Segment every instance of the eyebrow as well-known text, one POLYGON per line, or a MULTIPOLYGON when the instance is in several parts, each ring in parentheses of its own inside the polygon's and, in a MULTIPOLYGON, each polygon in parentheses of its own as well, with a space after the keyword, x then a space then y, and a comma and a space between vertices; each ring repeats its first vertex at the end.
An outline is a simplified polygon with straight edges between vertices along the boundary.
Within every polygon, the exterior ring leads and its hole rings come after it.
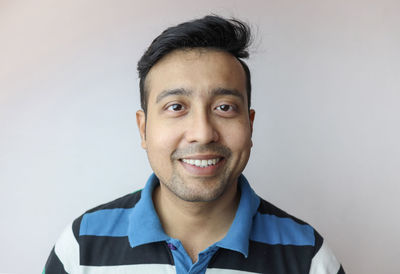
MULTIPOLYGON (((166 90, 162 92, 158 95, 156 99, 156 103, 158 103, 165 98, 169 96, 183 95, 184 96, 190 96, 194 93, 190 90, 189 90, 182 88, 178 88, 176 89, 166 90)), ((213 96, 229 95, 237 97, 244 101, 244 97, 242 93, 235 89, 216 88, 210 92, 213 96)))
POLYGON ((228 89, 222 88, 218 88, 211 91, 211 92, 213 96, 228 95, 229 95, 233 96, 238 97, 243 101, 244 101, 244 97, 242 93, 235 89, 228 89))
POLYGON ((170 96, 179 95, 190 96, 192 93, 192 91, 181 88, 177 88, 179 89, 166 90, 162 92, 158 95, 156 99, 156 103, 158 103, 163 99, 166 97, 170 96))

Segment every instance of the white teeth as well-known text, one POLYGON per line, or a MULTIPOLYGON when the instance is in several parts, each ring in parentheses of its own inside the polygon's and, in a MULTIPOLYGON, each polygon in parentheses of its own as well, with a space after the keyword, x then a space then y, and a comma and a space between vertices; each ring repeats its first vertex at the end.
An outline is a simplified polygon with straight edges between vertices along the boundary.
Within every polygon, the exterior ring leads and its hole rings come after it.
POLYGON ((205 167, 206 167, 217 164, 220 160, 220 158, 217 158, 213 159, 204 160, 196 159, 182 159, 182 161, 188 164, 204 168, 205 167))

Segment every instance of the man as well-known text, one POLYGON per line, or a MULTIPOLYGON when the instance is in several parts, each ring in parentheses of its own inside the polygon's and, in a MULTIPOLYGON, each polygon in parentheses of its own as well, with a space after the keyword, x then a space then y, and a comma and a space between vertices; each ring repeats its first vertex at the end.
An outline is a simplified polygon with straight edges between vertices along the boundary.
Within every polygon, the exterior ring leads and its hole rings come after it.
POLYGON ((250 29, 238 20, 228 20, 215 16, 207 16, 168 29, 155 39, 138 63, 142 110, 137 111, 137 122, 140 133, 142 147, 146 150, 150 164, 154 172, 143 190, 90 210, 74 221, 63 233, 52 251, 45 267, 45 273, 344 273, 342 268, 320 236, 311 226, 291 216, 258 197, 252 190, 242 172, 248 161, 252 144, 251 138, 255 113, 250 107, 251 86, 249 69, 242 59, 248 57, 247 49, 250 39, 250 29))

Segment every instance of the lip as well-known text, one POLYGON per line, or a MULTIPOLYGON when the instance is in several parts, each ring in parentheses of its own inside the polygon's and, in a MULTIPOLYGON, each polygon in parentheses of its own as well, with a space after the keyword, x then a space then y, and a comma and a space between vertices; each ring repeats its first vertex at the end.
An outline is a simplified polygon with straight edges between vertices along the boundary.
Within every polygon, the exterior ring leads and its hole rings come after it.
POLYGON ((214 155, 208 154, 206 155, 194 155, 182 157, 181 156, 180 160, 185 159, 191 159, 206 160, 220 158, 222 160, 224 157, 220 155, 214 155))
POLYGON ((199 154, 195 156, 181 158, 184 159, 193 159, 206 160, 210 159, 221 158, 221 160, 217 163, 215 165, 211 165, 206 167, 200 167, 192 165, 189 164, 184 162, 180 159, 179 162, 185 170, 187 172, 191 175, 196 176, 204 176, 208 177, 210 176, 214 176, 219 172, 220 168, 224 165, 226 161, 224 157, 213 155, 214 156, 206 155, 202 155, 202 159, 199 154))

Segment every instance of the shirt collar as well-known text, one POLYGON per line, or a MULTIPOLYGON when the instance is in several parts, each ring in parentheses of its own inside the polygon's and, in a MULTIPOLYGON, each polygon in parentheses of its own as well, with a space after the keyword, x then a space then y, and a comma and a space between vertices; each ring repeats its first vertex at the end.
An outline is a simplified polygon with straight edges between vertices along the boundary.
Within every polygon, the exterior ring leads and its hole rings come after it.
MULTIPOLYGON (((159 181, 153 173, 148 180, 144 188, 141 193, 141 198, 132 210, 129 227, 129 240, 131 247, 135 247, 141 245, 153 242, 157 242, 169 240, 170 238, 164 231, 158 216, 155 210, 152 199, 152 194, 159 181)), ((246 257, 248 256, 248 250, 249 240, 252 224, 252 220, 257 211, 260 201, 259 197, 253 191, 244 175, 240 175, 238 179, 238 185, 241 191, 241 195, 239 205, 233 222, 226 236, 220 241, 215 244, 216 246, 240 252, 246 257)))
POLYGON ((152 199, 152 193, 155 188, 160 182, 153 172, 146 184, 144 189, 142 190, 140 199, 137 203, 132 211, 128 230, 129 232, 128 236, 131 247, 135 247, 141 245, 153 242, 158 242, 167 240, 171 237, 165 234, 158 216, 155 210, 152 199))
POLYGON ((216 243, 216 246, 240 252, 247 258, 248 252, 249 240, 252 226, 253 218, 256 213, 260 203, 260 198, 258 197, 250 186, 247 180, 244 175, 240 175, 238 182, 239 187, 241 191, 241 196, 238 208, 233 222, 226 236, 220 241, 216 243))

